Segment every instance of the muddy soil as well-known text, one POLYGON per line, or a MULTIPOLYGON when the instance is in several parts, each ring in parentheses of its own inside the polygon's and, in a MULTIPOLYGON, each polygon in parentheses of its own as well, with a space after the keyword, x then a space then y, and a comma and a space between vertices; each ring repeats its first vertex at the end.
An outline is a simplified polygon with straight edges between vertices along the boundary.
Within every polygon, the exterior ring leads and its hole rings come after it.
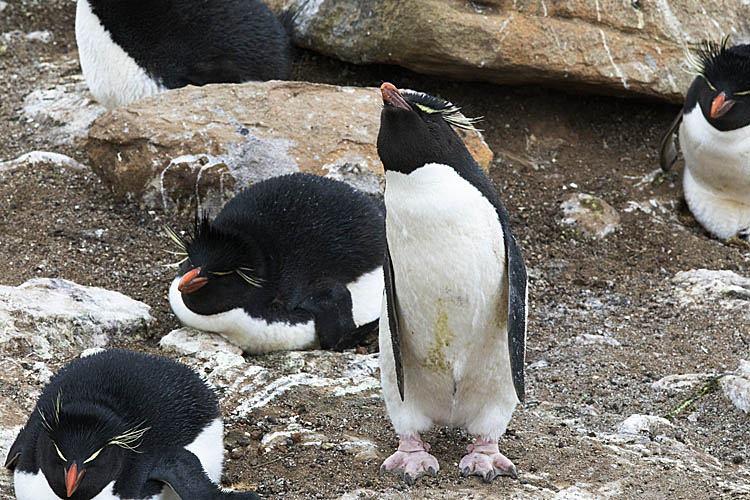
MULTIPOLYGON (((460 478, 455 469, 469 440, 460 430, 437 429, 426 436, 444 469, 437 479, 424 479, 413 489, 401 484, 397 478, 378 474, 380 463, 397 445, 382 400, 375 393, 350 399, 320 399, 306 387, 297 388, 246 418, 228 424, 226 485, 257 488, 264 498, 336 498, 360 488, 372 491, 355 498, 478 498, 520 497, 524 491, 558 492, 567 485, 606 485, 617 481, 619 498, 720 498, 728 494, 713 472, 700 473, 661 461, 631 472, 598 444, 579 432, 610 432, 630 414, 667 415, 694 392, 655 392, 650 384, 667 375, 689 373, 723 373, 750 356, 750 328, 745 315, 710 304, 698 309, 686 309, 674 298, 672 277, 679 271, 702 268, 731 270, 750 276, 750 249, 713 240, 689 213, 681 196, 681 161, 668 175, 656 174, 658 141, 679 108, 661 103, 569 94, 535 87, 512 88, 478 83, 444 81, 388 66, 357 67, 300 50, 295 53, 295 79, 338 84, 376 86, 385 81, 442 96, 462 106, 466 115, 484 117, 480 126, 496 156, 490 175, 508 210, 531 275, 527 370, 527 405, 517 410, 499 447, 521 470, 520 484, 504 477, 487 486, 476 478, 460 478), (259 455, 256 442, 278 422, 296 415, 333 438, 353 431, 377 443, 379 457, 362 462, 336 448, 287 446, 259 455), (560 205, 572 192, 592 193, 612 205, 622 217, 619 229, 600 241, 564 223, 560 205), (584 333, 616 338, 619 346, 575 342, 584 333), (649 214, 631 202, 654 208, 649 214), (237 437, 250 433, 249 443, 237 437)), ((116 202, 92 171, 39 165, 0 172, 0 285, 18 285, 33 277, 58 277, 115 290, 149 304, 156 320, 151 341, 117 345, 161 354, 157 340, 178 325, 165 298, 173 273, 167 267, 169 242, 163 236, 162 225, 189 228, 190 220, 140 209, 136 204, 116 202)), ((42 125, 23 117, 23 98, 35 89, 48 87, 77 68, 73 27, 75 3, 68 0, 11 0, 0 13, 0 162, 33 150, 52 150, 70 155, 85 165, 88 160, 80 142, 65 146, 50 146, 42 125), (49 31, 47 42, 28 37, 28 32, 49 31)), ((683 444, 711 455, 719 460, 724 478, 747 470, 750 448, 750 419, 714 390, 675 416, 676 434, 683 444)), ((272 367, 277 358, 272 355, 252 362, 272 367)), ((377 350, 375 338, 366 349, 377 350)))

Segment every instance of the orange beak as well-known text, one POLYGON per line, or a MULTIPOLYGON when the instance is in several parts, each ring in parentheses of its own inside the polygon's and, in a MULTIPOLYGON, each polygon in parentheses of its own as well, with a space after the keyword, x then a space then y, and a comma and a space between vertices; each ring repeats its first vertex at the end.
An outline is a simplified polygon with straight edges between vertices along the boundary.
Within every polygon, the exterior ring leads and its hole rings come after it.
POLYGON ((386 82, 380 86, 382 97, 384 102, 394 107, 404 109, 408 111, 412 111, 412 107, 408 104, 399 91, 393 84, 386 82))
POLYGON ((201 267, 197 267, 186 273, 181 279, 177 287, 179 292, 187 294, 195 292, 206 284, 209 278, 204 277, 198 277, 201 271, 201 267))
POLYGON ((710 114, 711 118, 718 118, 722 116, 732 108, 736 101, 726 98, 726 94, 722 91, 721 93, 716 96, 712 102, 710 114))
POLYGON ((80 470, 79 472, 75 462, 68 468, 65 469, 65 480, 68 498, 72 496, 79 486, 83 476, 84 476, 85 470, 80 470))

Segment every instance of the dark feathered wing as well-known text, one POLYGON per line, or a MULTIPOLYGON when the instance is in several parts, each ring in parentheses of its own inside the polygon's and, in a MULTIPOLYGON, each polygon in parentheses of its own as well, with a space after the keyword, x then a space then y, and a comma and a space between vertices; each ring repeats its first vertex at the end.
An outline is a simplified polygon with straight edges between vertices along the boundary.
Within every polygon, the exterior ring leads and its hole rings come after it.
POLYGON ((19 433, 14 442, 11 446, 7 456, 5 462, 4 466, 10 470, 14 470, 19 460, 23 448, 25 443, 25 427, 19 433))
POLYGON ((222 491, 219 486, 213 483, 206 474, 198 458, 192 453, 183 448, 176 448, 163 453, 156 461, 149 474, 149 479, 166 484, 171 487, 181 500, 260 500, 259 496, 253 492, 244 492, 222 491))
POLYGON ((663 171, 668 171, 676 161, 678 156, 675 144, 675 138, 683 117, 683 111, 682 108, 660 141, 659 152, 659 157, 660 165, 663 171))
POLYGON ((386 247, 383 269, 384 273, 384 280, 388 320, 395 366, 396 377, 400 396, 402 401, 404 400, 404 389, 403 368, 400 350, 400 318, 398 300, 396 293, 394 272, 390 254, 388 247, 386 247))
POLYGON ((508 212, 496 196, 489 199, 495 208, 502 227, 505 250, 506 267, 508 275, 509 296, 508 313, 508 342, 512 375, 515 390, 519 401, 523 403, 525 399, 524 371, 525 363, 525 350, 527 326, 527 274, 522 254, 510 229, 510 222, 508 212))

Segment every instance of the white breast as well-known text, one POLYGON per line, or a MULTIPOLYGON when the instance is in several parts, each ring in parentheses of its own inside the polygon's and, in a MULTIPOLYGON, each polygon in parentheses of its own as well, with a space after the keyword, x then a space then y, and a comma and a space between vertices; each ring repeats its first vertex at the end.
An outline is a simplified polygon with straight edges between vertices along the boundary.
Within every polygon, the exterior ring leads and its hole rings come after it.
POLYGON ((711 126, 705 118, 698 105, 693 110, 684 115, 680 131, 680 144, 685 160, 684 186, 685 196, 692 213, 703 226, 718 237, 727 238, 750 226, 750 126, 730 131, 720 131, 711 126))
POLYGON ((119 46, 112 39, 92 10, 88 0, 78 0, 75 25, 76 38, 82 71, 91 92, 98 102, 110 109, 157 93, 166 89, 163 85, 152 78, 119 46))
MULTIPOLYGON (((389 385, 384 380, 384 391, 396 432, 419 430, 425 417, 434 423, 462 426, 477 434, 492 435, 503 433, 516 402, 510 367, 507 340, 507 276, 502 228, 493 205, 474 187, 446 165, 427 164, 408 175, 387 171, 385 193, 387 238, 392 259, 403 328, 401 340, 407 403, 403 405, 386 392, 389 385)), ((385 359, 381 363, 388 378, 392 361, 385 359)), ((385 320, 381 322, 381 347, 383 342, 385 320)))
MULTIPOLYGON (((211 481, 218 484, 220 480, 223 462, 223 425, 222 420, 218 418, 202 431, 193 442, 184 448, 197 456, 211 481)), ((17 500, 64 500, 54 494, 41 470, 36 473, 21 472, 17 468, 14 473, 14 487, 17 500)), ((114 494, 114 487, 115 481, 113 481, 91 500, 123 500, 114 494)), ((166 485, 160 494, 143 500, 179 500, 179 497, 166 485)))
POLYGON ((182 295, 177 289, 179 277, 170 284, 169 299, 172 310, 178 318, 184 325, 206 331, 218 333, 248 353, 262 353, 271 351, 305 349, 315 348, 319 345, 313 320, 303 323, 292 324, 285 322, 268 322, 263 319, 252 317, 240 308, 212 315, 199 315, 190 310, 183 302, 182 295))

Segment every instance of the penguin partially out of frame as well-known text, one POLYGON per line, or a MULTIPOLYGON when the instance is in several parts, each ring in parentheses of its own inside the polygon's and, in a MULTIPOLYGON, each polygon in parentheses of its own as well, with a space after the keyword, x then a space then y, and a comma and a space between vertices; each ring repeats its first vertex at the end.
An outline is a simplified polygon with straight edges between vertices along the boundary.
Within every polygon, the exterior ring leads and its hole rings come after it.
POLYGON ((383 290, 382 262, 385 249, 384 218, 382 207, 346 183, 309 174, 292 174, 268 179, 252 185, 230 200, 212 222, 206 217, 197 221, 193 238, 183 238, 169 230, 181 256, 180 269, 169 290, 170 306, 183 324, 222 335, 248 353, 317 348, 340 350, 353 347, 377 327, 383 290))
POLYGON ((212 389, 191 369, 171 359, 126 351, 110 350, 73 360, 54 375, 44 389, 28 421, 11 446, 5 465, 14 472, 15 495, 18 500, 131 500, 260 500, 254 492, 222 491, 217 484, 221 478, 223 459, 223 426, 217 399, 212 389))
POLYGON ((382 389, 389 415, 399 437, 399 449, 382 463, 381 472, 397 472, 409 485, 423 475, 436 475, 440 465, 419 434, 437 425, 465 428, 475 439, 458 465, 461 475, 480 475, 487 483, 499 475, 517 476, 516 466, 499 451, 498 438, 503 435, 517 403, 524 400, 524 367, 527 307, 527 276, 521 252, 512 234, 508 214, 483 170, 478 166, 451 125, 472 130, 472 121, 463 116, 454 104, 423 93, 398 89, 388 82, 381 86, 383 105, 377 148, 386 172, 385 202, 387 251, 384 267, 386 292, 380 322, 380 361, 382 389))
POLYGON ((109 109, 170 89, 212 83, 237 83, 255 80, 288 79, 290 73, 291 61, 289 36, 282 25, 265 4, 258 0, 78 0, 75 25, 76 38, 82 72, 95 99, 109 109))
POLYGON ((679 126, 679 141, 685 160, 683 179, 684 195, 690 210, 701 225, 714 236, 721 239, 750 239, 750 44, 728 46, 726 37, 721 43, 707 42, 697 56, 688 53, 688 62, 696 75, 689 89, 682 109, 662 139, 660 146, 660 164, 666 172, 678 158, 674 141, 679 126))

